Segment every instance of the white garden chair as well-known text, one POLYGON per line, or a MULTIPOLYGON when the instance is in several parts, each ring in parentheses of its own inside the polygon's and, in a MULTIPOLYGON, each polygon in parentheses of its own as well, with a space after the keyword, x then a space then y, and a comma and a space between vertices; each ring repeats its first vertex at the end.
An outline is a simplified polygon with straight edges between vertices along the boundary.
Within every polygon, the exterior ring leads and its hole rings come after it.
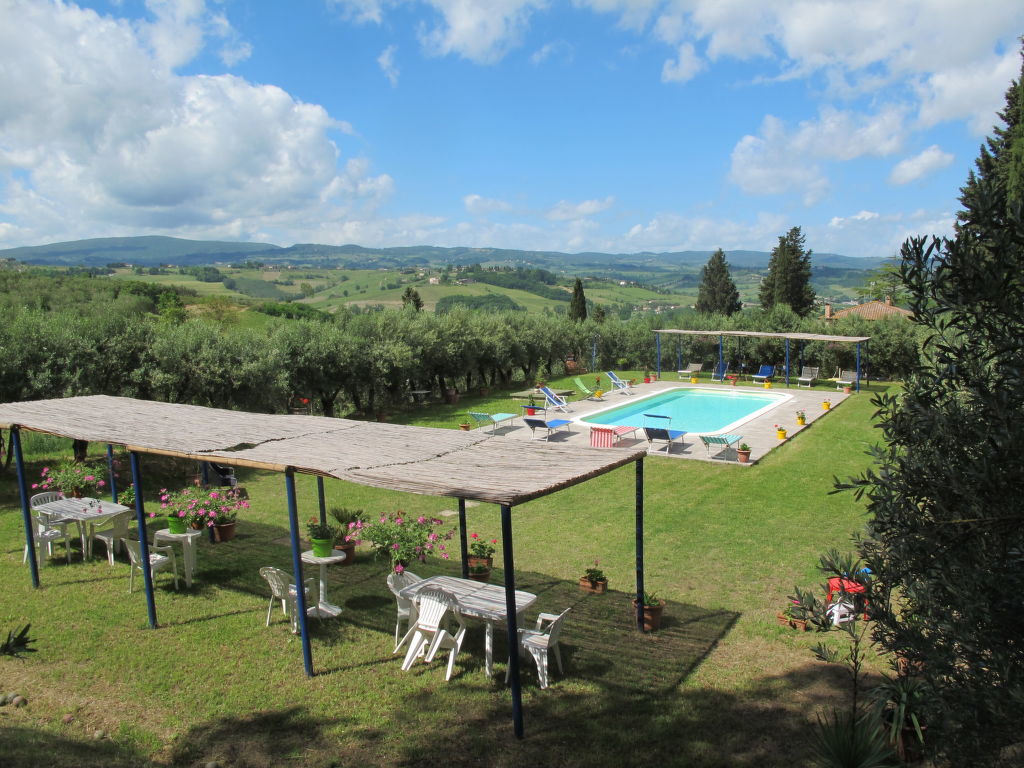
POLYGON ((455 659, 461 648, 467 629, 459 610, 457 600, 453 595, 442 589, 429 588, 421 591, 417 597, 417 606, 418 616, 401 643, 409 641, 409 647, 402 665, 403 672, 409 670, 423 649, 426 649, 425 662, 430 664, 439 650, 450 649, 445 681, 450 680, 453 671, 455 659), (449 629, 450 625, 446 620, 449 612, 458 626, 454 633, 449 629))
MULTIPOLYGON (((560 633, 565 619, 571 608, 567 608, 560 614, 541 613, 538 617, 535 629, 523 628, 519 629, 519 646, 520 656, 529 651, 536 664, 541 689, 548 687, 548 662, 549 652, 554 652, 560 675, 563 671, 559 642, 560 633)), ((506 683, 509 679, 510 668, 506 672, 506 683)))
MULTIPOLYGON (((275 601, 280 601, 283 613, 291 619, 292 632, 297 634, 298 630, 297 592, 294 583, 290 581, 289 573, 275 567, 267 566, 260 569, 260 575, 268 582, 272 593, 269 601, 266 622, 266 626, 270 627, 270 621, 275 601)), ((307 605, 313 601, 316 591, 316 579, 311 577, 305 580, 305 590, 307 605)))
MULTIPOLYGON (((35 524, 33 535, 34 544, 37 554, 37 563, 43 559, 44 546, 48 557, 53 557, 52 545, 57 542, 63 542, 66 552, 67 561, 70 565, 71 547, 71 538, 66 529, 67 523, 54 522, 50 515, 43 512, 35 511, 31 514, 35 524)), ((23 563, 28 561, 28 546, 27 541, 24 548, 23 563)))
POLYGON ((105 546, 110 565, 114 567, 114 554, 120 547, 120 541, 128 537, 129 533, 129 523, 133 515, 132 511, 125 511, 114 516, 109 519, 110 526, 94 532, 89 541, 89 549, 88 556, 91 558, 95 541, 101 541, 105 546))
MULTIPOLYGON (((151 578, 155 581, 155 574, 170 568, 173 572, 175 589, 178 590, 178 577, 176 565, 176 559, 173 549, 169 546, 159 546, 149 545, 149 563, 151 578)), ((142 576, 143 561, 139 541, 123 537, 122 542, 127 550, 131 561, 130 574, 129 593, 133 592, 133 584, 134 574, 137 569, 142 576)))
POLYGON ((395 631, 395 647, 392 654, 397 653, 405 639, 400 642, 399 637, 402 622, 406 621, 406 630, 410 629, 417 620, 417 608, 415 602, 411 599, 401 597, 399 592, 406 587, 422 580, 422 578, 406 570, 400 573, 392 572, 387 578, 388 589, 395 595, 397 606, 397 613, 395 631))

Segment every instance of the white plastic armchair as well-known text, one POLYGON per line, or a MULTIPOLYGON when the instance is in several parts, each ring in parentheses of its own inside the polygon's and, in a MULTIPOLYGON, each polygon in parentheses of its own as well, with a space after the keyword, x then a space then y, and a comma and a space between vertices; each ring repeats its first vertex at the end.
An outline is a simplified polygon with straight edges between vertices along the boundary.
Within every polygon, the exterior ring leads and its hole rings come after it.
POLYGON ((406 587, 422 580, 422 578, 406 570, 400 573, 392 572, 387 578, 388 589, 395 595, 397 606, 397 611, 394 642, 395 640, 395 647, 392 654, 397 653, 407 636, 399 640, 402 622, 405 621, 407 632, 416 622, 418 613, 415 601, 400 596, 400 591, 406 587))
POLYGON ((461 648, 466 632, 466 627, 458 608, 457 599, 447 591, 437 588, 429 588, 421 591, 417 597, 418 617, 401 642, 409 641, 409 647, 402 665, 403 672, 409 670, 423 648, 426 648, 425 662, 430 663, 440 649, 451 649, 446 672, 446 681, 450 680, 454 667, 455 659, 461 648), (450 623, 445 620, 449 613, 458 625, 454 632, 450 630, 450 623))
MULTIPOLYGON (((260 568, 260 574, 268 583, 271 589, 271 595, 267 610, 266 625, 269 627, 275 601, 280 601, 283 613, 291 619, 292 633, 298 633, 297 591, 295 585, 290 579, 290 575, 283 570, 270 566, 260 568)), ((307 604, 311 604, 316 593, 316 579, 310 577, 305 580, 305 591, 307 604)))
MULTIPOLYGON (((173 573, 175 589, 178 590, 178 577, 174 552, 170 546, 159 546, 149 545, 149 564, 151 577, 155 582, 155 577, 158 572, 171 569, 173 573)), ((129 593, 133 591, 134 574, 137 569, 142 576, 143 561, 139 541, 123 537, 122 542, 127 550, 131 563, 130 572, 129 593)))
POLYGON ((91 557, 95 541, 101 541, 105 546, 110 565, 114 567, 114 554, 119 549, 121 540, 129 536, 129 523, 134 514, 130 511, 126 511, 109 518, 110 526, 94 532, 89 541, 89 557, 91 557))
MULTIPOLYGON (((559 674, 563 674, 563 670, 559 644, 560 633, 566 617, 572 609, 567 607, 560 615, 541 613, 537 620, 535 629, 519 628, 519 642, 520 656, 529 651, 536 664, 541 689, 548 687, 548 662, 549 652, 553 652, 559 669, 559 674)), ((508 679, 510 670, 506 670, 506 682, 508 679)))
MULTIPOLYGON (((54 522, 45 512, 33 511, 32 516, 34 523, 33 539, 37 555, 37 562, 42 561, 44 548, 48 556, 53 556, 52 545, 61 541, 65 547, 67 561, 70 565, 71 545, 71 538, 66 529, 67 523, 54 522)), ((28 561, 28 546, 27 541, 24 549, 23 562, 28 561)))

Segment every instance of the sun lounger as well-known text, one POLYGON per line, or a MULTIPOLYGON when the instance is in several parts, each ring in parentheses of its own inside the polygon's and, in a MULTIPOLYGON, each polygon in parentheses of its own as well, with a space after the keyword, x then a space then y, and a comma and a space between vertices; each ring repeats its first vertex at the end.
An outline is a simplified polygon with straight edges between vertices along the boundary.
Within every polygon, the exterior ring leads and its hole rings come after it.
POLYGON ((524 421, 531 429, 533 433, 533 439, 542 439, 547 440, 554 431, 561 428, 565 428, 567 432, 571 432, 570 426, 571 420, 562 419, 546 420, 542 418, 530 417, 524 417, 524 421), (545 430, 543 438, 537 438, 537 430, 545 430))
POLYGON ((564 412, 571 412, 566 399, 556 394, 548 386, 541 386, 538 390, 545 396, 547 407, 564 412))
POLYGON ((621 439, 627 435, 636 435, 637 427, 623 425, 621 426, 591 426, 591 435, 590 442, 591 446, 604 448, 609 447, 614 447, 621 439))
POLYGON ((852 370, 842 370, 838 376, 837 385, 837 389, 840 389, 844 387, 853 387, 857 381, 857 372, 852 370))
POLYGON ((797 379, 797 387, 805 386, 809 388, 812 387, 819 373, 819 367, 812 367, 807 366, 803 367, 800 375, 797 379))
POLYGON ((667 416, 652 414, 644 414, 645 424, 643 428, 652 450, 655 441, 666 442, 666 453, 670 453, 674 441, 678 440, 681 445, 683 444, 682 438, 687 433, 683 430, 674 430, 670 428, 671 418, 667 416))
POLYGON ((497 427, 503 422, 508 422, 508 426, 512 426, 512 422, 517 416, 517 414, 505 413, 489 414, 478 412, 468 412, 468 415, 473 418, 478 427, 490 425, 492 428, 491 433, 495 435, 497 427))
POLYGON ((721 362, 723 363, 718 363, 712 373, 711 380, 714 381, 724 382, 726 374, 728 373, 728 363, 721 362))
POLYGON ((592 400, 603 401, 603 397, 598 397, 595 392, 589 389, 583 382, 580 377, 575 377, 574 382, 578 391, 582 393, 585 397, 585 399, 592 400))
POLYGON ((615 391, 625 394, 631 395, 633 394, 630 383, 620 378, 612 371, 607 371, 606 373, 615 391))
POLYGON ((706 449, 708 457, 711 458, 713 450, 726 453, 726 458, 730 447, 735 452, 735 445, 742 440, 742 435, 730 434, 722 435, 701 435, 700 438, 706 449))
POLYGON ((766 365, 761 365, 759 371, 755 374, 752 375, 752 380, 756 383, 762 383, 769 380, 774 376, 775 370, 774 365, 766 365))
POLYGON ((688 379, 695 376, 700 373, 703 367, 703 363, 690 363, 686 368, 678 371, 679 379, 688 379))

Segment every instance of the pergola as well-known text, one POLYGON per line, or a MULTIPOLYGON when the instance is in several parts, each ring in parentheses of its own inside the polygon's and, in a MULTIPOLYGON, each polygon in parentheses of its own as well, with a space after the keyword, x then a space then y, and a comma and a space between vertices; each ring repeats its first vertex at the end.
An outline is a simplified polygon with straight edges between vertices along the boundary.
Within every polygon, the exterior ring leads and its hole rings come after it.
POLYGON ((859 337, 804 333, 779 333, 746 331, 659 329, 654 331, 656 339, 659 379, 661 374, 661 334, 669 334, 718 337, 719 343, 719 363, 724 363, 723 336, 734 337, 778 338, 785 340, 785 379, 788 387, 790 376, 790 341, 795 340, 801 342, 801 350, 803 342, 818 341, 856 344, 856 390, 860 392, 861 368, 861 343, 869 341, 871 337, 859 337))
MULTIPOLYGON (((108 462, 112 463, 114 445, 129 450, 143 563, 149 559, 139 454, 157 454, 283 472, 285 479, 295 584, 304 583, 294 476, 299 473, 317 476, 320 519, 326 521, 323 478, 330 477, 379 488, 458 498, 463 576, 467 576, 466 499, 500 504, 509 649, 517 647, 512 507, 577 484, 630 463, 637 465, 635 486, 637 629, 643 631, 643 449, 610 450, 542 442, 498 440, 481 430, 469 432, 308 416, 259 414, 101 395, 0 404, 0 428, 10 428, 33 584, 40 584, 20 435, 21 429, 92 442, 107 443, 108 462)), ((513 652, 509 660, 515 736, 523 737, 519 658, 513 652)), ((305 675, 314 675, 304 589, 296 590, 305 675)), ((143 569, 150 628, 157 628, 156 606, 150 570, 143 569)))

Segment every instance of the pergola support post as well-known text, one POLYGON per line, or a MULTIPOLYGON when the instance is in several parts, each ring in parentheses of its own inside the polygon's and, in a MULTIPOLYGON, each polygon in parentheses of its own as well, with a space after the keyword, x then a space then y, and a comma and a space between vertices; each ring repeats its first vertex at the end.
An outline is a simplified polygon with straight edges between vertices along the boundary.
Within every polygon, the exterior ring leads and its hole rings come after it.
POLYGON ((861 367, 861 344, 859 341, 856 345, 856 390, 859 394, 860 389, 861 367))
POLYGON ((21 504, 27 550, 33 587, 40 588, 38 564, 34 540, 34 526, 31 515, 29 503, 30 499, 28 493, 20 437, 20 429, 15 425, 10 430, 10 437, 11 449, 14 453, 17 479, 21 504))
POLYGON ((787 389, 790 385, 790 341, 787 337, 785 340, 785 378, 787 389))
POLYGON ((661 377, 662 356, 661 339, 661 334, 656 332, 656 348, 657 358, 656 373, 659 380, 661 377))
POLYGON ((595 336, 592 341, 591 358, 591 369, 596 371, 597 367, 597 337, 595 336))
POLYGON ((286 490, 291 538, 291 547, 293 563, 293 576, 296 587, 296 610, 300 630, 305 671, 308 678, 314 676, 313 662, 308 627, 308 620, 305 587, 299 542, 299 534, 294 469, 288 466, 285 473, 286 490))
POLYGON ((108 443, 106 451, 110 490, 112 501, 115 505, 118 501, 118 494, 114 461, 113 445, 108 443))
POLYGON ((644 527, 643 523, 644 491, 644 471, 643 458, 636 460, 635 479, 635 516, 636 580, 636 611, 637 629, 642 632, 644 627, 643 606, 643 601, 645 589, 644 576, 644 527))
POLYGON ((511 688, 513 726, 516 738, 522 739, 524 735, 519 657, 518 650, 518 631, 516 610, 511 505, 501 504, 501 516, 503 559, 505 582, 507 636, 509 652, 509 672, 511 688))
POLYGON ((142 488, 141 471, 138 453, 133 450, 130 454, 130 460, 132 479, 135 495, 136 521, 137 521, 143 577, 146 594, 149 625, 152 630, 158 627, 153 583, 151 568, 147 566, 150 561, 148 535, 142 488))
POLYGON ((718 345, 719 349, 719 366, 722 366, 724 363, 723 336, 719 334, 719 341, 718 345))
POLYGON ((460 535, 460 547, 462 574, 463 579, 469 577, 467 533, 466 524, 466 504, 464 498, 458 498, 459 527, 460 535))

